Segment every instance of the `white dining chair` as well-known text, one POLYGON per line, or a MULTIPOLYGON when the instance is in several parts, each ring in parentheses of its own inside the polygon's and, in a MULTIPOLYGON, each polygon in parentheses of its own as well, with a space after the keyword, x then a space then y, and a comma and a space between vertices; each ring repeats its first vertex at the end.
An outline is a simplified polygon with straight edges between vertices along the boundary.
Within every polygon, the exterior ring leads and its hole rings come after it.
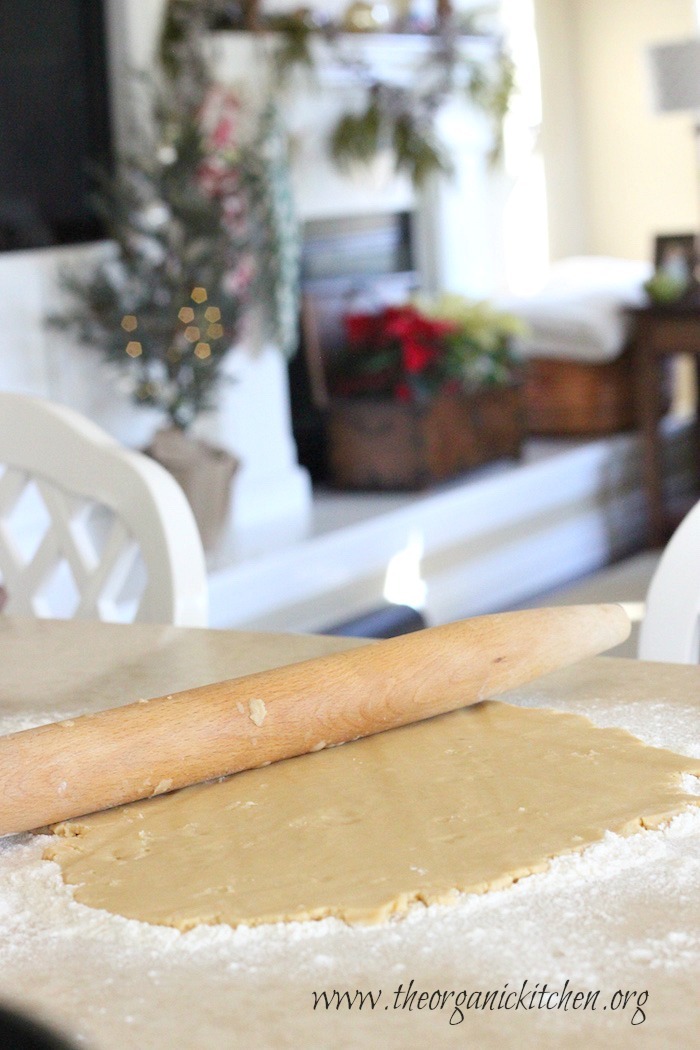
POLYGON ((0 583, 5 593, 4 614, 161 623, 185 626, 207 625, 207 581, 203 549, 194 517, 183 491, 167 471, 145 455, 126 449, 92 422, 67 407, 26 395, 0 391, 0 583))
POLYGON ((641 624, 638 648, 639 659, 694 664, 700 662, 700 503, 697 503, 682 521, 665 548, 650 584, 646 599, 646 610, 641 624))

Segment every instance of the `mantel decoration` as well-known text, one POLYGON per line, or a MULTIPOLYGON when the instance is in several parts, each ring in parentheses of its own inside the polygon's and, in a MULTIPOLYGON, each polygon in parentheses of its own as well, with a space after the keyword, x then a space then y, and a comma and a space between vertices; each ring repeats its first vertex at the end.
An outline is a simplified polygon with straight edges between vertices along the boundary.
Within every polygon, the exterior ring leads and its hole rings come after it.
POLYGON ((64 274, 64 285, 72 297, 73 309, 53 322, 72 328, 83 342, 98 349, 119 374, 119 383, 139 405, 158 408, 169 424, 155 435, 149 450, 177 477, 190 499, 206 547, 214 542, 228 510, 229 489, 238 461, 229 453, 196 440, 187 432, 199 414, 213 407, 223 376, 222 365, 252 304, 267 304, 267 322, 276 345, 289 355, 297 346, 299 240, 294 220, 283 134, 273 106, 266 107, 251 133, 244 135, 245 118, 236 95, 210 81, 201 45, 208 26, 197 5, 179 1, 168 6, 162 37, 160 71, 156 80, 140 85, 145 88, 133 132, 137 147, 119 159, 115 176, 103 177, 98 205, 114 250, 87 276, 64 274))
POLYGON ((328 455, 333 482, 340 487, 378 489, 417 489, 498 458, 519 455, 524 435, 524 421, 517 360, 511 350, 511 337, 522 330, 519 321, 484 302, 471 302, 457 295, 445 295, 432 300, 423 298, 398 306, 388 306, 375 313, 348 314, 345 318, 347 345, 328 364, 328 455))
POLYGON ((414 16, 410 10, 391 21, 387 5, 356 0, 349 3, 344 18, 338 23, 305 6, 289 14, 263 14, 256 0, 251 0, 240 6, 209 0, 208 6, 213 28, 245 29, 274 35, 273 56, 280 92, 284 92, 289 71, 299 67, 314 72, 313 38, 321 36, 331 50, 334 63, 344 69, 354 84, 365 92, 365 104, 341 115, 333 129, 329 146, 331 155, 342 170, 357 162, 368 163, 387 146, 393 150, 396 171, 406 173, 418 187, 432 174, 451 170, 449 153, 435 132, 436 115, 446 99, 461 90, 488 119, 492 133, 491 159, 495 162, 501 155, 503 123, 514 88, 514 65, 496 29, 498 5, 490 4, 468 13, 455 14, 448 0, 437 0, 434 17, 414 16), (407 86, 380 76, 358 53, 347 54, 342 45, 348 33, 362 34, 378 31, 422 36, 431 44, 407 86), (462 45, 469 41, 491 45, 477 53, 462 45))

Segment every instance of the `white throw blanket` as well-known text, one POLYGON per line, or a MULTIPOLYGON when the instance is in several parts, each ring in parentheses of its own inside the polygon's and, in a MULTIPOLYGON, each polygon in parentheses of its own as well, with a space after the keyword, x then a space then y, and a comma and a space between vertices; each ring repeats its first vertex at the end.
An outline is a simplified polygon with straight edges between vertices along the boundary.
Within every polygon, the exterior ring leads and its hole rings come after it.
POLYGON ((651 274, 652 268, 648 263, 600 256, 570 257, 552 265, 548 279, 539 292, 531 296, 499 299, 498 306, 514 314, 526 323, 528 331, 515 342, 518 353, 525 357, 546 357, 588 363, 598 363, 615 359, 624 349, 627 332, 627 323, 623 312, 625 306, 644 304, 645 296, 642 286, 651 274))

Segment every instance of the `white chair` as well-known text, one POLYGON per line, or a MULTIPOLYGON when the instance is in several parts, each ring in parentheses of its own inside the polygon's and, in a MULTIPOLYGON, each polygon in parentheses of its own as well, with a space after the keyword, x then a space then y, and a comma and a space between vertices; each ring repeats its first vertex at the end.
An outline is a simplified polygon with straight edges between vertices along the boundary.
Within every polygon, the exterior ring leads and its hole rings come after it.
POLYGON ((639 659, 694 664, 700 662, 700 502, 686 516, 667 544, 651 582, 646 599, 646 611, 641 625, 638 649, 639 659))
POLYGON ((16 393, 0 392, 0 582, 7 594, 4 612, 9 615, 70 617, 117 621, 131 620, 187 626, 207 625, 207 583, 203 549, 193 514, 181 488, 167 471, 143 454, 127 450, 89 420, 64 406, 16 393))

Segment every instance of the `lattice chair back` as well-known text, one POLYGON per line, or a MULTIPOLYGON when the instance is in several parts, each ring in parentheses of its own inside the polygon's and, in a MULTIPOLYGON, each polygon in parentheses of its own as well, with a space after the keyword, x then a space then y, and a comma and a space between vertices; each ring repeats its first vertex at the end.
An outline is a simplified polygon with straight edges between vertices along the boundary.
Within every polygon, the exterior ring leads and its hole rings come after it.
POLYGON ((207 581, 203 550, 196 524, 184 493, 169 473, 143 454, 125 449, 89 420, 66 407, 16 393, 0 392, 0 586, 5 594, 4 614, 162 623, 186 626, 207 625, 207 581))
POLYGON ((685 517, 669 541, 662 555, 646 596, 646 610, 641 624, 638 651, 638 658, 657 661, 696 664, 700 661, 700 503, 697 503, 685 517))

